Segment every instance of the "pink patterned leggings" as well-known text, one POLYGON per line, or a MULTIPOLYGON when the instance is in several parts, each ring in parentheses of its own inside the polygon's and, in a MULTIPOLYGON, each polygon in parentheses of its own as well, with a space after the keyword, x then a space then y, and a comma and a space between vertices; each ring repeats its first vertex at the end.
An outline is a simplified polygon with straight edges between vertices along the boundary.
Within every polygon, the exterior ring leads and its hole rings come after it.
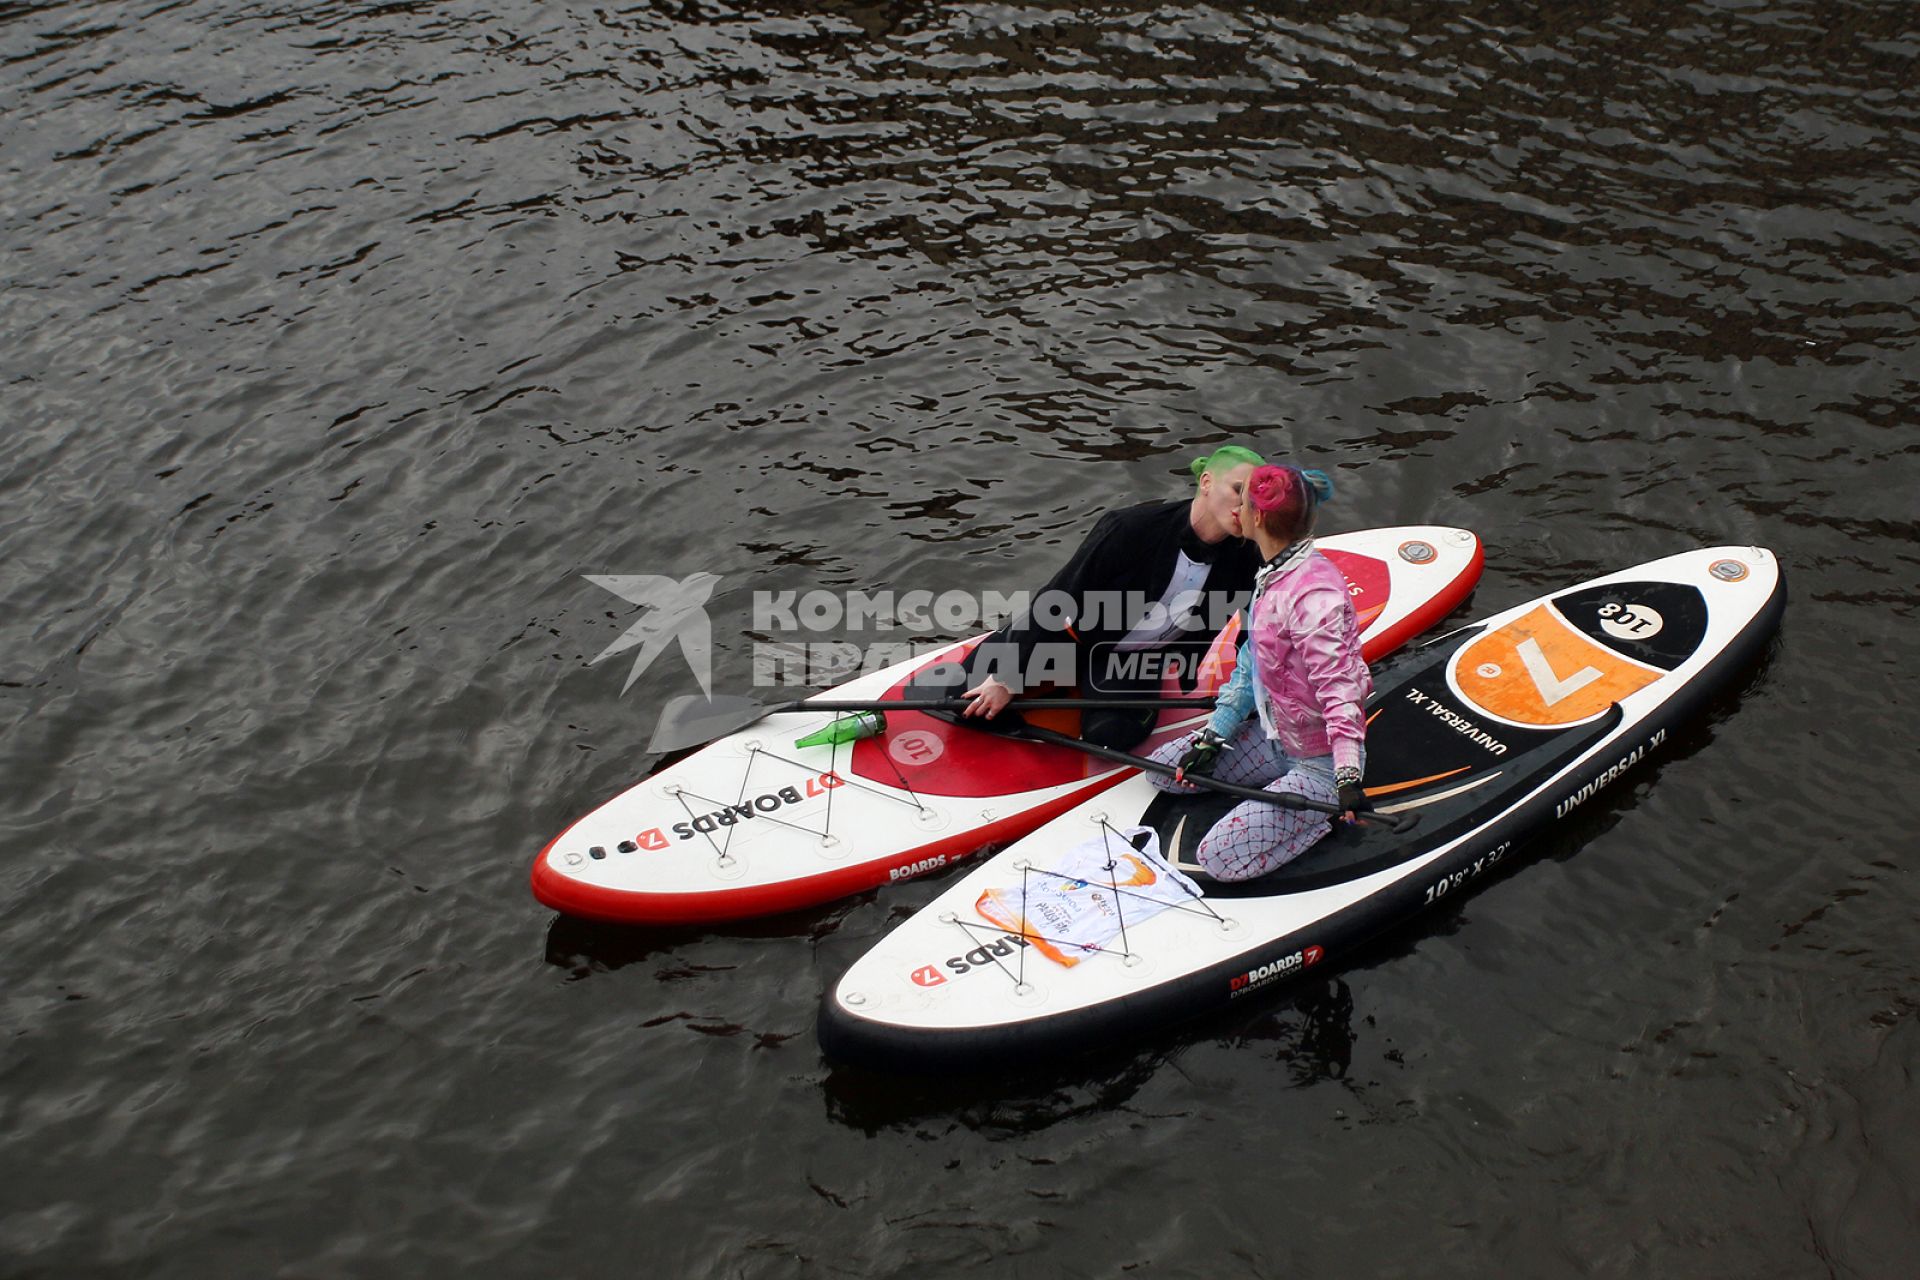
MULTIPOLYGON (((1329 832, 1327 814, 1249 800, 1238 805, 1208 831, 1195 852, 1206 873, 1223 882, 1250 879, 1276 869, 1299 855, 1329 832)), ((1331 803, 1337 802, 1332 756, 1294 759, 1266 735, 1258 717, 1250 717, 1229 741, 1232 749, 1222 752, 1214 777, 1220 781, 1331 803)), ((1176 766, 1197 735, 1198 729, 1151 752, 1151 759, 1176 766)), ((1199 789, 1155 773, 1150 780, 1159 789, 1192 795, 1199 789)))

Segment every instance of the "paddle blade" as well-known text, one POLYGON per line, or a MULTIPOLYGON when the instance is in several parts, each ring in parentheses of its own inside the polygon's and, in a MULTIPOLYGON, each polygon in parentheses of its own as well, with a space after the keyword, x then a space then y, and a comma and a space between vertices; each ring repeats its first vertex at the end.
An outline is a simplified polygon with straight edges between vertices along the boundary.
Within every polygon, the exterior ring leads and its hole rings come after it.
POLYGON ((649 747, 652 753, 667 753, 701 745, 746 727, 767 714, 770 708, 755 699, 736 695, 723 695, 707 698, 696 695, 683 695, 670 700, 662 706, 649 747))

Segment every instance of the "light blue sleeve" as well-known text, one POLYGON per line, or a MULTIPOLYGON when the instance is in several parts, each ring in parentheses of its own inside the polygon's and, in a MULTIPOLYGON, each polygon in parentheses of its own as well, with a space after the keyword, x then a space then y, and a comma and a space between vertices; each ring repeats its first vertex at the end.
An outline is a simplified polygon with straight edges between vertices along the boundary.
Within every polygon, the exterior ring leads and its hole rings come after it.
POLYGON ((1215 707, 1207 726, 1222 738, 1231 738, 1254 710, 1254 667, 1250 627, 1245 633, 1237 652, 1235 668, 1228 681, 1217 694, 1215 707))

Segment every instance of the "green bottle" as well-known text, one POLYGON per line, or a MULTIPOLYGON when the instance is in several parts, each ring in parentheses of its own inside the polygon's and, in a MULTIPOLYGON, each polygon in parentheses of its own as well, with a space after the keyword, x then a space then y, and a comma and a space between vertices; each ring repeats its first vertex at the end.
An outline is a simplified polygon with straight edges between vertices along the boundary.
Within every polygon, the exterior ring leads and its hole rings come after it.
POLYGON ((883 714, 872 711, 864 711, 840 717, 819 729, 797 740, 794 745, 800 748, 822 745, 838 745, 884 734, 886 726, 883 714))

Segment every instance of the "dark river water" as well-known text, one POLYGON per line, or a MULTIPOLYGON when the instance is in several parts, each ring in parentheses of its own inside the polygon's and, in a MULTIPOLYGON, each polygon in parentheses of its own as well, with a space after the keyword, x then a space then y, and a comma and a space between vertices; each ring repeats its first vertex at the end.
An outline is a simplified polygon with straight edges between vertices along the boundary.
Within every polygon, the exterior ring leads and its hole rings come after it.
POLYGON ((1915 610, 1920 601, 1920 13, 1911 3, 1047 5, 158 1, 0 4, 0 1272, 8 1277, 1652 1275, 1905 1277, 1920 1246, 1920 898, 1915 879, 1915 610), (754 591, 1036 586, 1102 509, 1181 492, 1187 458, 1231 440, 1332 471, 1344 527, 1432 521, 1473 527, 1489 547, 1475 612, 1703 543, 1765 544, 1786 565, 1791 603, 1769 656, 1700 723, 1457 905, 1250 1009, 1106 1056, 974 1080, 884 1079, 826 1063, 813 1034, 818 996, 849 962, 944 883, 940 877, 752 926, 666 933, 582 925, 541 910, 526 889, 532 857, 568 821, 645 772, 654 707, 697 686, 674 654, 622 691, 626 660, 593 661, 639 614, 587 575, 714 573, 714 687, 751 683, 754 591))

